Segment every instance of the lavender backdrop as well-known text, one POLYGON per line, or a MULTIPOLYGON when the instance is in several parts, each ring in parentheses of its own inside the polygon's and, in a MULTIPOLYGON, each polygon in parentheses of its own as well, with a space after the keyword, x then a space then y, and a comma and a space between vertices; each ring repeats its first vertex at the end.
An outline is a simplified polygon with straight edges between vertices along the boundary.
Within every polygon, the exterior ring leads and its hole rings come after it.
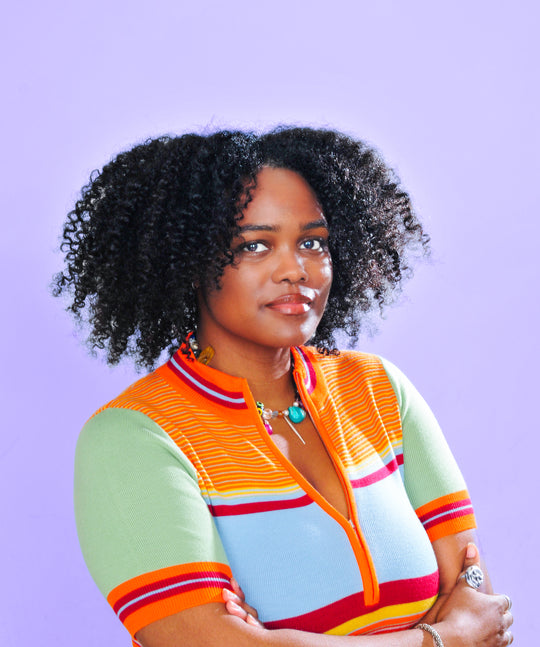
POLYGON ((333 126, 375 142, 400 173, 433 235, 434 263, 420 268, 399 305, 380 324, 380 335, 359 345, 391 358, 412 378, 437 413, 466 477, 476 504, 484 550, 496 588, 514 597, 516 644, 533 645, 538 543, 538 469, 534 468, 538 390, 538 126, 538 8, 534 0, 509 2, 458 0, 451 3, 345 0, 189 2, 182 0, 77 2, 24 0, 4 9, 2 45, 2 235, 0 239, 3 286, 2 347, 2 435, 0 439, 0 475, 2 496, 0 638, 4 645, 69 647, 128 646, 129 639, 89 577, 79 551, 72 513, 72 462, 77 433, 88 416, 135 377, 129 366, 112 370, 86 354, 60 301, 48 296, 48 282, 61 263, 55 251, 63 218, 92 169, 101 166, 116 152, 150 135, 188 130, 206 126, 263 127, 283 122, 333 126))

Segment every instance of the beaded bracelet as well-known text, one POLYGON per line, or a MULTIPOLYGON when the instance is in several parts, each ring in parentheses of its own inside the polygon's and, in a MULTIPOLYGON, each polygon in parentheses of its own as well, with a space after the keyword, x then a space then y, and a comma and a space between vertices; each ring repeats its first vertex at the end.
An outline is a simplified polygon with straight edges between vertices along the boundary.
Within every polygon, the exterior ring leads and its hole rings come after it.
POLYGON ((430 625, 425 623, 423 624, 416 625, 416 628, 420 629, 427 632, 432 636, 434 643, 435 647, 444 647, 443 642, 440 636, 436 630, 430 625))

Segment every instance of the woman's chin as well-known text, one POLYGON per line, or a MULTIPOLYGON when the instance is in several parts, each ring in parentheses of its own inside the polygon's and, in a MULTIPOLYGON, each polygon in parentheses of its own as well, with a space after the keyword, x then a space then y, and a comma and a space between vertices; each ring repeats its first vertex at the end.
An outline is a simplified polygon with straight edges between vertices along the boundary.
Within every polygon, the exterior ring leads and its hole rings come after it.
POLYGON ((317 328, 311 325, 307 326, 300 326, 293 329, 290 328, 281 330, 275 329, 269 337, 267 344, 276 347, 288 347, 306 345, 314 336, 317 328))

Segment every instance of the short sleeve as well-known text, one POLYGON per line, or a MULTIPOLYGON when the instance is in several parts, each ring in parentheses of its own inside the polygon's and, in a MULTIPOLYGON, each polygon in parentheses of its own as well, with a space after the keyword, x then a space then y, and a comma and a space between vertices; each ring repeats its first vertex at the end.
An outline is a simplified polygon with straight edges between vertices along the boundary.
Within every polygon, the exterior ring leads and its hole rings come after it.
POLYGON ((398 401, 403 433, 403 471, 405 487, 410 500, 431 541, 445 536, 476 527, 473 509, 464 479, 438 423, 430 408, 417 390, 403 373, 388 360, 382 360, 384 368, 392 385, 398 401))
POLYGON ((229 585, 231 573, 223 547, 212 518, 199 490, 196 471, 184 454, 161 428, 144 414, 133 410, 108 408, 91 418, 82 430, 76 449, 74 498, 77 529, 84 558, 97 585, 132 636, 140 629, 154 621, 190 607, 221 600, 221 590, 229 585))

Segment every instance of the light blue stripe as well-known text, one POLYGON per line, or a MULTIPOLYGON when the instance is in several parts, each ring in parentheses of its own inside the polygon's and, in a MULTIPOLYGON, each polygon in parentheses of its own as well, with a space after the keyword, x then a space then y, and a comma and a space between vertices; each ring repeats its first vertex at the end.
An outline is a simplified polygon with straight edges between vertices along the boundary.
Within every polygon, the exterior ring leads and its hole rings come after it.
POLYGON ((174 584, 158 589, 153 590, 132 600, 119 609, 117 616, 119 617, 126 608, 146 598, 154 595, 160 593, 177 588, 180 588, 192 583, 199 582, 219 582, 224 584, 228 584, 230 580, 214 577, 216 578, 201 578, 183 581, 179 583, 174 584))
POLYGON ((214 519, 225 548, 231 569, 242 586, 249 604, 258 610, 262 621, 289 618, 311 612, 362 590, 362 580, 356 559, 345 531, 339 524, 316 504, 312 504, 305 507, 279 510, 271 514, 265 513, 219 517, 214 519), (282 595, 285 589, 289 595, 282 595))
POLYGON ((461 506, 458 508, 453 508, 437 515, 430 517, 423 522, 424 525, 442 517, 446 516, 450 514, 464 510, 468 508, 472 508, 471 504, 466 504, 468 505, 461 506))
POLYGON ((185 377, 199 388, 205 391, 211 395, 219 399, 229 402, 237 404, 241 403, 245 403, 244 397, 237 398, 233 398, 224 395, 207 387, 196 380, 179 365, 174 358, 170 360, 173 364, 185 377))

